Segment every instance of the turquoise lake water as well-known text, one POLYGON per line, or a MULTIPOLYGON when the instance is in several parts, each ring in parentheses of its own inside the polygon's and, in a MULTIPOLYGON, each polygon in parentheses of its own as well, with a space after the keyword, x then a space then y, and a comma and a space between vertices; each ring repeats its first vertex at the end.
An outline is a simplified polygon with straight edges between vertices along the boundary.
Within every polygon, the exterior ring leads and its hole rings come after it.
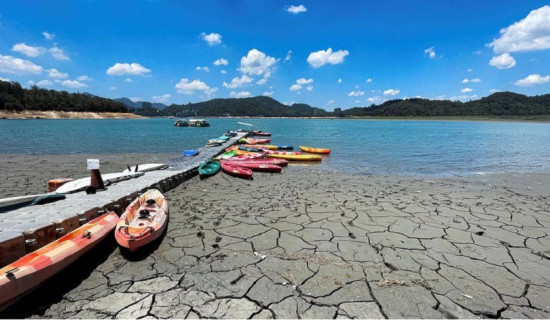
POLYGON ((511 172, 550 172, 550 123, 454 121, 347 120, 311 119, 207 119, 212 124, 209 128, 172 127, 174 119, 134 119, 126 120, 0 120, 0 154, 51 154, 172 153, 203 146, 208 139, 216 138, 228 130, 237 128, 237 121, 254 124, 254 128, 272 133, 272 144, 301 145, 333 149, 330 156, 325 156, 319 168, 330 170, 367 174, 378 174, 433 175, 440 176, 511 172))

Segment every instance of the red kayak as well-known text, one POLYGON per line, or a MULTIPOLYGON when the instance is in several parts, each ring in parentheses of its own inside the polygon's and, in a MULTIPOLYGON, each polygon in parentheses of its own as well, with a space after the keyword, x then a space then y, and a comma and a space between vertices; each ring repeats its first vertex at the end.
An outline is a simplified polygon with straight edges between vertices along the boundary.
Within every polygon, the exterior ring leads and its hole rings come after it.
POLYGON ((220 162, 222 170, 227 173, 234 176, 246 179, 252 179, 253 172, 250 169, 242 167, 223 161, 221 162, 220 162))
MULTIPOLYGON (((282 168, 281 167, 277 165, 269 164, 259 163, 255 161, 241 161, 237 163, 229 163, 232 165, 240 167, 249 169, 253 171, 257 171, 272 172, 280 173, 282 168)), ((223 161, 222 164, 228 164, 227 162, 223 161)))
POLYGON ((256 136, 271 136, 271 133, 267 132, 258 131, 254 131, 253 134, 256 136))
POLYGON ((261 158, 255 159, 243 159, 243 160, 231 158, 225 161, 231 162, 235 162, 235 165, 239 165, 239 163, 244 161, 249 162, 264 164, 268 164, 280 166, 287 166, 288 164, 288 160, 272 158, 259 159, 261 158))

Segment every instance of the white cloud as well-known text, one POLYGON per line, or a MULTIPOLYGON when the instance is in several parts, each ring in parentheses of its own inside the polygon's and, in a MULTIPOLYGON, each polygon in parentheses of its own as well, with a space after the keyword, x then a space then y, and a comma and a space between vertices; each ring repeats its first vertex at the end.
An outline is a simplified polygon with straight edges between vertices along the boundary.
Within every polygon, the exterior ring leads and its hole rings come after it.
POLYGON ((223 41, 221 41, 222 36, 220 34, 214 33, 207 34, 203 32, 202 34, 201 32, 201 38, 204 40, 211 46, 218 44, 219 44, 223 41))
POLYGON ((106 73, 109 75, 119 76, 127 74, 134 75, 145 75, 151 72, 151 70, 147 68, 144 67, 138 63, 115 63, 115 65, 114 65, 108 69, 106 73))
POLYGON ((220 72, 221 74, 225 74, 228 72, 225 70, 221 70, 220 72))
POLYGON ((13 56, 4 56, 0 54, 0 73, 16 74, 20 75, 25 74, 39 74, 43 71, 42 67, 37 65, 30 61, 12 57, 13 56))
MULTIPOLYGON (((289 89, 292 91, 298 91, 302 89, 304 85, 313 83, 315 81, 311 78, 309 79, 301 78, 299 79, 297 79, 295 84, 292 85, 289 89)), ((313 90, 313 86, 310 85, 306 87, 306 90, 311 91, 313 90)))
POLYGON ((33 81, 31 80, 29 80, 28 82, 27 80, 27 84, 30 88, 31 87, 35 85, 37 84, 33 81))
POLYGON ((517 86, 526 87, 530 87, 543 84, 550 82, 550 75, 542 76, 539 74, 531 74, 526 77, 526 78, 518 80, 515 84, 517 86))
POLYGON ((80 82, 76 80, 66 80, 61 83, 64 86, 72 88, 77 88, 88 87, 88 85, 84 83, 80 82))
POLYGON ((306 90, 311 91, 315 88, 311 85, 310 85, 306 87, 306 90))
POLYGON ((290 61, 291 59, 291 58, 293 51, 291 50, 290 49, 287 53, 287 54, 284 60, 286 63, 286 61, 290 61))
POLYGON ((79 81, 92 81, 94 80, 86 75, 81 75, 83 76, 80 76, 76 79, 79 81))
POLYGON ((297 14, 305 12, 307 12, 307 8, 301 4, 298 6, 292 5, 286 8, 286 11, 290 13, 297 14))
POLYGON ((29 46, 24 43, 17 43, 19 44, 15 44, 12 48, 12 51, 19 52, 27 56, 31 57, 35 57, 39 56, 44 52, 44 48, 38 47, 29 46))
POLYGON ((4 81, 8 82, 12 81, 8 78, 4 78, 0 77, 0 81, 4 81))
POLYGON ((202 71, 200 70, 207 72, 209 72, 209 68, 206 66, 202 67, 198 66, 196 68, 197 71, 202 71))
POLYGON ((140 97, 130 97, 129 99, 134 102, 138 102, 144 100, 140 97))
POLYGON ((212 63, 217 66, 224 65, 228 65, 228 60, 224 59, 225 58, 221 58, 216 60, 212 63))
POLYGON ((157 96, 153 96, 152 99, 160 103, 166 104, 168 103, 171 96, 170 94, 163 94, 165 95, 157 96))
POLYGON ((298 84, 295 84, 293 85, 289 88, 291 92, 292 91, 298 91, 302 89, 302 86, 298 84))
POLYGON ((206 83, 199 80, 194 80, 191 82, 186 78, 182 78, 179 83, 175 85, 175 87, 179 93, 189 95, 193 94, 197 91, 200 91, 207 95, 210 95, 216 92, 218 88, 210 88, 206 83))
POLYGON ((478 55, 482 54, 482 50, 475 50, 477 51, 473 51, 472 53, 478 55))
POLYGON ((311 79, 299 78, 301 79, 297 79, 296 82, 297 84, 302 85, 309 84, 314 82, 314 80, 310 78, 311 79))
POLYGON ((55 34, 44 31, 43 33, 42 31, 42 34, 45 38, 47 40, 51 40, 55 38, 55 34))
POLYGON ((247 56, 241 57, 240 67, 239 69, 242 73, 252 75, 263 75, 263 79, 268 79, 274 71, 276 64, 277 60, 256 49, 253 49, 248 52, 247 56))
POLYGON ((243 98, 250 97, 251 95, 251 93, 247 91, 233 92, 234 91, 230 92, 230 96, 236 98, 243 98))
POLYGON ((434 49, 434 47, 429 47, 431 48, 428 48, 424 50, 424 54, 429 56, 430 59, 435 59, 436 57, 436 53, 434 49))
POLYGON ((268 92, 265 92, 261 95, 266 96, 272 96, 274 92, 272 91, 268 92))
POLYGON ((223 82, 223 86, 227 88, 237 88, 242 87, 249 84, 253 82, 254 79, 246 75, 242 75, 242 77, 234 77, 230 83, 223 82))
POLYGON ((467 78, 466 78, 462 80, 463 85, 464 84, 469 82, 471 81, 467 78))
POLYGON ((385 102, 386 100, 385 98, 377 96, 375 96, 368 98, 367 101, 368 102, 375 104, 377 104, 385 102))
POLYGON ((490 89, 489 91, 490 93, 501 92, 501 90, 495 89, 490 89))
POLYGON ((337 83, 341 84, 339 83, 342 83, 342 79, 340 77, 337 82, 337 83))
POLYGON ((532 11, 523 19, 507 27, 500 30, 500 37, 492 41, 488 46, 493 47, 493 51, 498 54, 503 53, 533 51, 550 49, 550 6, 547 5, 532 11))
POLYGON ((367 84, 368 83, 372 83, 373 80, 371 78, 367 78, 369 79, 366 79, 367 84))
POLYGON ((68 56, 65 54, 63 50, 57 47, 53 47, 47 50, 56 60, 70 60, 68 56))
POLYGON ((54 78, 63 79, 68 77, 68 73, 63 73, 54 68, 48 70, 50 79, 51 78, 54 78))
POLYGON ((394 96, 399 94, 400 92, 400 90, 398 89, 388 89, 383 92, 384 95, 389 95, 394 96))
POLYGON ((462 93, 468 93, 473 91, 473 89, 467 87, 462 89, 459 91, 462 93))
MULTIPOLYGON (((116 90, 116 86, 112 86, 108 89, 112 90, 116 90)), ((131 98, 130 97, 130 99, 131 99, 131 98)))
POLYGON ((362 91, 358 90, 356 91, 352 91, 347 95, 350 96, 363 96, 365 93, 362 91))
POLYGON ((130 83, 132 82, 132 79, 131 78, 127 78, 123 81, 130 83))
POLYGON ((471 68, 469 68, 465 71, 469 72, 473 72, 473 69, 471 68))
MULTIPOLYGON (((478 98, 478 96, 474 94, 475 95, 468 95, 452 96, 447 99, 453 101, 458 101, 458 100, 462 101, 466 101, 478 98)), ((443 94, 442 98, 437 100, 441 100, 445 99, 445 97, 443 94)))
POLYGON ((480 83, 481 81, 482 80, 478 78, 474 78, 470 80, 470 82, 475 83, 480 83))
POLYGON ((335 102, 335 100, 330 100, 327 102, 327 106, 329 106, 335 102))
POLYGON ((346 50, 340 50, 333 52, 331 47, 326 50, 318 50, 320 51, 310 53, 306 61, 314 68, 318 68, 328 63, 333 65, 343 63, 345 58, 350 53, 346 50))
POLYGON ((498 56, 494 56, 490 61, 489 63, 490 65, 502 70, 503 69, 508 69, 513 67, 517 64, 516 63, 515 59, 510 55, 508 53, 504 53, 504 54, 498 56))
POLYGON ((53 82, 49 80, 42 80, 35 84, 39 87, 43 87, 41 88, 48 87, 49 87, 53 85, 53 82))

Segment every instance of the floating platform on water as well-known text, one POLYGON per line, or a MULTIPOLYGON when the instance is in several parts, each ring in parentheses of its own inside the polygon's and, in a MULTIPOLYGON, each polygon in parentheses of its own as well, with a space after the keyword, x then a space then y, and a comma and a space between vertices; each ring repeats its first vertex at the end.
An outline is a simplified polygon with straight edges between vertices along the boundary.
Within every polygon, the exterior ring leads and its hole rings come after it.
POLYGON ((74 230, 83 224, 98 217, 107 210, 113 211, 120 215, 132 201, 147 190, 153 188, 165 192, 175 187, 196 175, 198 166, 204 161, 223 153, 225 148, 236 143, 240 139, 250 134, 246 132, 240 132, 219 147, 205 148, 200 148, 200 153, 193 157, 182 157, 174 160, 168 169, 146 172, 143 176, 119 182, 110 186, 105 190, 92 194, 81 192, 66 195, 66 199, 48 204, 24 207, 0 214, 0 268, 74 230))

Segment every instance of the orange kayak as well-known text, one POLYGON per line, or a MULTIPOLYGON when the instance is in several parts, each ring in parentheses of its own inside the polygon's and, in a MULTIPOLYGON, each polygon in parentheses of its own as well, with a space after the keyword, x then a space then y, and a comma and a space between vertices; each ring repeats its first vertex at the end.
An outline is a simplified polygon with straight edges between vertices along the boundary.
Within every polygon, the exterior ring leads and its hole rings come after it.
POLYGON ((134 251, 158 238, 163 232, 166 227, 168 220, 168 207, 166 199, 161 192, 155 189, 151 189, 133 201, 121 216, 120 220, 115 229, 115 237, 119 245, 132 251, 134 251))
POLYGON ((268 159, 269 158, 276 158, 288 160, 293 161, 321 161, 322 157, 318 155, 307 155, 301 154, 297 155, 293 154, 267 154, 268 159))
POLYGON ((332 149, 320 148, 314 148, 303 146, 299 146, 299 147, 302 151, 310 153, 325 154, 330 154, 331 150, 332 149))
POLYGON ((102 239, 110 233, 120 219, 114 212, 109 212, 85 224, 62 237, 39 249, 0 269, 0 310, 2 310, 19 299, 25 294, 31 291, 37 287, 50 277, 61 271, 99 243, 102 239))

